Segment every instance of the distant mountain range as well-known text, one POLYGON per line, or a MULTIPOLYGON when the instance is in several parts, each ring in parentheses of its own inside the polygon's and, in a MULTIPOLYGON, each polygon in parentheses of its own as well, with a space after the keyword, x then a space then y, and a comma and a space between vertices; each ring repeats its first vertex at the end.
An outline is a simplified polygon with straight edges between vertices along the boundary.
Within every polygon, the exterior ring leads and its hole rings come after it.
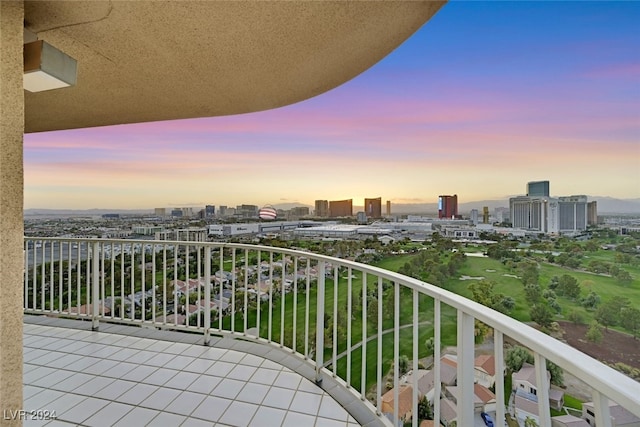
MULTIPOLYGON (((96 208, 83 210, 67 209, 25 209, 24 213, 25 217, 48 216, 96 216, 111 213, 130 215, 135 214, 152 214, 154 209, 116 209, 96 208)), ((597 201, 599 214, 640 214, 640 198, 628 199, 619 199, 601 196, 588 196, 589 201, 597 201)), ((392 214, 415 214, 432 215, 437 214, 437 203, 399 204, 392 203, 392 214)), ((467 214, 473 209, 477 209, 481 212, 483 207, 488 206, 491 213, 496 207, 509 207, 508 197, 504 199, 475 201, 459 203, 459 212, 463 215, 467 214)), ((313 207, 303 203, 284 203, 271 205, 277 209, 289 210, 294 207, 302 206, 313 207)), ((363 206, 353 206, 354 213, 364 210, 363 206)), ((383 204, 383 214, 386 209, 383 204)))

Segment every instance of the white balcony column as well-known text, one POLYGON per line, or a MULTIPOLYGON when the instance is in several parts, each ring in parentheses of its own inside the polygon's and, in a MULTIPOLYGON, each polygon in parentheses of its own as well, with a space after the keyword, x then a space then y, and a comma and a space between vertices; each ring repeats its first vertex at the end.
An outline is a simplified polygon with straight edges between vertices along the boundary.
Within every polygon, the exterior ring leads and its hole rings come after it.
MULTIPOLYGON (((1 80, 0 115, 0 344, 0 413, 23 410, 23 317, 24 281, 23 170, 24 96, 23 87, 23 42, 24 8, 22 1, 0 1, 0 76, 1 80)), ((3 425, 19 426, 23 423, 17 418, 0 421, 3 425)))
POLYGON ((612 427, 609 405, 609 399, 604 395, 593 388, 592 392, 595 416, 595 425, 599 427, 612 427))
POLYGON ((325 303, 325 294, 326 262, 321 260, 318 264, 317 297, 316 302, 317 303, 316 332, 316 348, 315 352, 316 366, 316 375, 315 380, 316 384, 322 384, 322 371, 324 351, 324 325, 325 303))
POLYGON ((399 379, 400 375, 399 368, 399 359, 400 355, 399 351, 400 331, 399 327, 400 319, 400 303, 399 299, 400 295, 400 286, 398 282, 393 282, 394 290, 394 325, 393 330, 394 344, 393 361, 394 365, 393 372, 394 377, 393 382, 393 397, 394 401, 393 410, 393 425, 395 426, 399 425, 399 379))
POLYGON ((494 347, 495 369, 495 387, 496 409, 496 418, 497 424, 501 426, 505 417, 505 411, 504 398, 505 394, 504 385, 504 347, 503 342, 504 340, 503 333, 494 329, 494 347))
POLYGON ((457 406, 458 426, 470 426, 474 425, 474 321, 474 317, 459 310, 457 312, 457 383, 458 389, 457 406))
POLYGON ((537 387, 538 408, 539 414, 539 421, 538 423, 539 427, 551 427, 549 397, 549 381, 547 377, 546 359, 538 353, 534 353, 535 370, 537 387))
POLYGON ((210 307, 211 293, 211 289, 212 285, 211 280, 211 269, 212 253, 211 246, 207 245, 204 249, 204 279, 205 283, 204 290, 204 298, 205 302, 204 307, 205 311, 204 312, 204 345, 209 345, 210 341, 211 325, 211 311, 210 307))
POLYGON ((434 393, 432 398, 433 402, 432 402, 434 409, 434 420, 439 423, 440 417, 440 402, 441 380, 441 363, 440 359, 441 349, 441 307, 439 299, 434 299, 434 352, 433 356, 434 360, 434 393))
MULTIPOLYGON (((98 331, 99 327, 99 310, 100 300, 99 296, 100 286, 100 260, 99 256, 100 250, 100 243, 96 241, 92 243, 91 256, 91 306, 92 310, 91 314, 92 318, 92 331, 98 331)), ((144 266, 142 271, 144 272, 144 266)), ((144 313, 143 318, 144 320, 144 313)))
POLYGON ((418 291, 414 288, 413 293, 413 343, 412 347, 413 353, 412 361, 413 381, 411 385, 412 387, 412 427, 418 427, 418 360, 419 354, 418 350, 419 342, 419 319, 418 315, 419 311, 419 296, 418 291))

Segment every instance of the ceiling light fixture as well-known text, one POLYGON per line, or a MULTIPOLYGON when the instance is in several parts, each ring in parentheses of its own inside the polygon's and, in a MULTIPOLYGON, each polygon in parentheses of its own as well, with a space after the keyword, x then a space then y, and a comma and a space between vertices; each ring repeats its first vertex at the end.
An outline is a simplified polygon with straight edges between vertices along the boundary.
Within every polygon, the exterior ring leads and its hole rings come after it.
POLYGON ((30 92, 38 92, 72 86, 76 85, 77 67, 77 61, 49 44, 40 39, 36 41, 24 44, 24 66, 23 85, 24 89, 30 92))

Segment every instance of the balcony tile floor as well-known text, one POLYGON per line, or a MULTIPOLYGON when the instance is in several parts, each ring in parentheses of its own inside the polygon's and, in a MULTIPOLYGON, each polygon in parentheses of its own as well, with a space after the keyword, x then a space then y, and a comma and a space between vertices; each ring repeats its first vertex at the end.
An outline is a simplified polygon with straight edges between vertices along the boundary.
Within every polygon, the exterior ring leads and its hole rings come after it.
MULTIPOLYGON (((46 425, 121 426, 206 426, 217 425, 240 426, 284 426, 349 427, 360 425, 344 408, 349 402, 338 403, 330 394, 297 372, 268 358, 229 348, 207 347, 192 341, 203 340, 201 336, 174 332, 172 336, 187 342, 172 342, 149 337, 117 334, 123 327, 118 325, 101 326, 101 332, 49 325, 46 321, 34 316, 29 322, 26 315, 24 329, 24 410, 56 411, 56 419, 47 421, 26 420, 24 426, 46 425), (103 329, 110 329, 114 332, 102 332, 103 329)), ((125 327, 142 335, 147 333, 140 328, 125 327)), ((68 321, 85 327, 88 322, 68 321)))

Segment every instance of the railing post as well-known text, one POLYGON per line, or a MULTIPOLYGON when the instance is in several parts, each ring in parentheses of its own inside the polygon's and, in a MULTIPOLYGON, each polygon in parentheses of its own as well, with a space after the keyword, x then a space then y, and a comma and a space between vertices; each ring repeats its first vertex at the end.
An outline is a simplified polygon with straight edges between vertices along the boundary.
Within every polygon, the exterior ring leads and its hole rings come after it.
MULTIPOLYGON (((205 302, 204 306, 205 310, 204 315, 204 345, 210 345, 211 313, 210 303, 211 295, 211 247, 206 245, 204 252, 204 279, 205 277, 204 296, 205 302)), ((221 315, 220 311, 220 307, 218 307, 219 315, 221 315)))
POLYGON ((549 397, 549 381, 547 377, 546 360, 543 356, 538 353, 534 353, 535 372, 536 376, 539 420, 538 425, 541 427, 551 427, 549 397))
POLYGON ((457 380, 458 388, 457 405, 458 425, 463 426, 470 426, 474 425, 474 323, 474 317, 458 309, 457 316, 457 350, 458 354, 457 365, 457 380))
POLYGON ((316 365, 316 376, 315 381, 318 386, 322 383, 322 372, 324 349, 324 323, 325 301, 325 273, 326 265, 325 261, 319 261, 318 268, 317 293, 317 307, 316 330, 316 349, 315 353, 316 365))
POLYGON ((99 280, 100 276, 99 271, 99 255, 98 257, 100 243, 96 241, 93 243, 92 254, 92 263, 91 296, 92 318, 92 330, 96 332, 99 328, 99 280))
POLYGON ((433 355, 434 363, 434 393, 432 399, 432 403, 434 407, 434 419, 438 425, 440 422, 440 409, 441 383, 441 362, 440 358, 441 348, 441 307, 440 300, 436 298, 434 301, 434 351, 433 355))
POLYGON ((601 426, 606 427, 611 427, 611 419, 609 405, 609 400, 606 396, 602 394, 597 390, 593 389, 592 394, 595 416, 595 425, 599 427, 601 426))
POLYGON ((494 349, 495 371, 495 383, 494 383, 496 402, 496 423, 501 426, 503 425, 505 418, 505 411, 504 398, 505 394, 504 385, 504 340, 503 333, 494 329, 494 349))

